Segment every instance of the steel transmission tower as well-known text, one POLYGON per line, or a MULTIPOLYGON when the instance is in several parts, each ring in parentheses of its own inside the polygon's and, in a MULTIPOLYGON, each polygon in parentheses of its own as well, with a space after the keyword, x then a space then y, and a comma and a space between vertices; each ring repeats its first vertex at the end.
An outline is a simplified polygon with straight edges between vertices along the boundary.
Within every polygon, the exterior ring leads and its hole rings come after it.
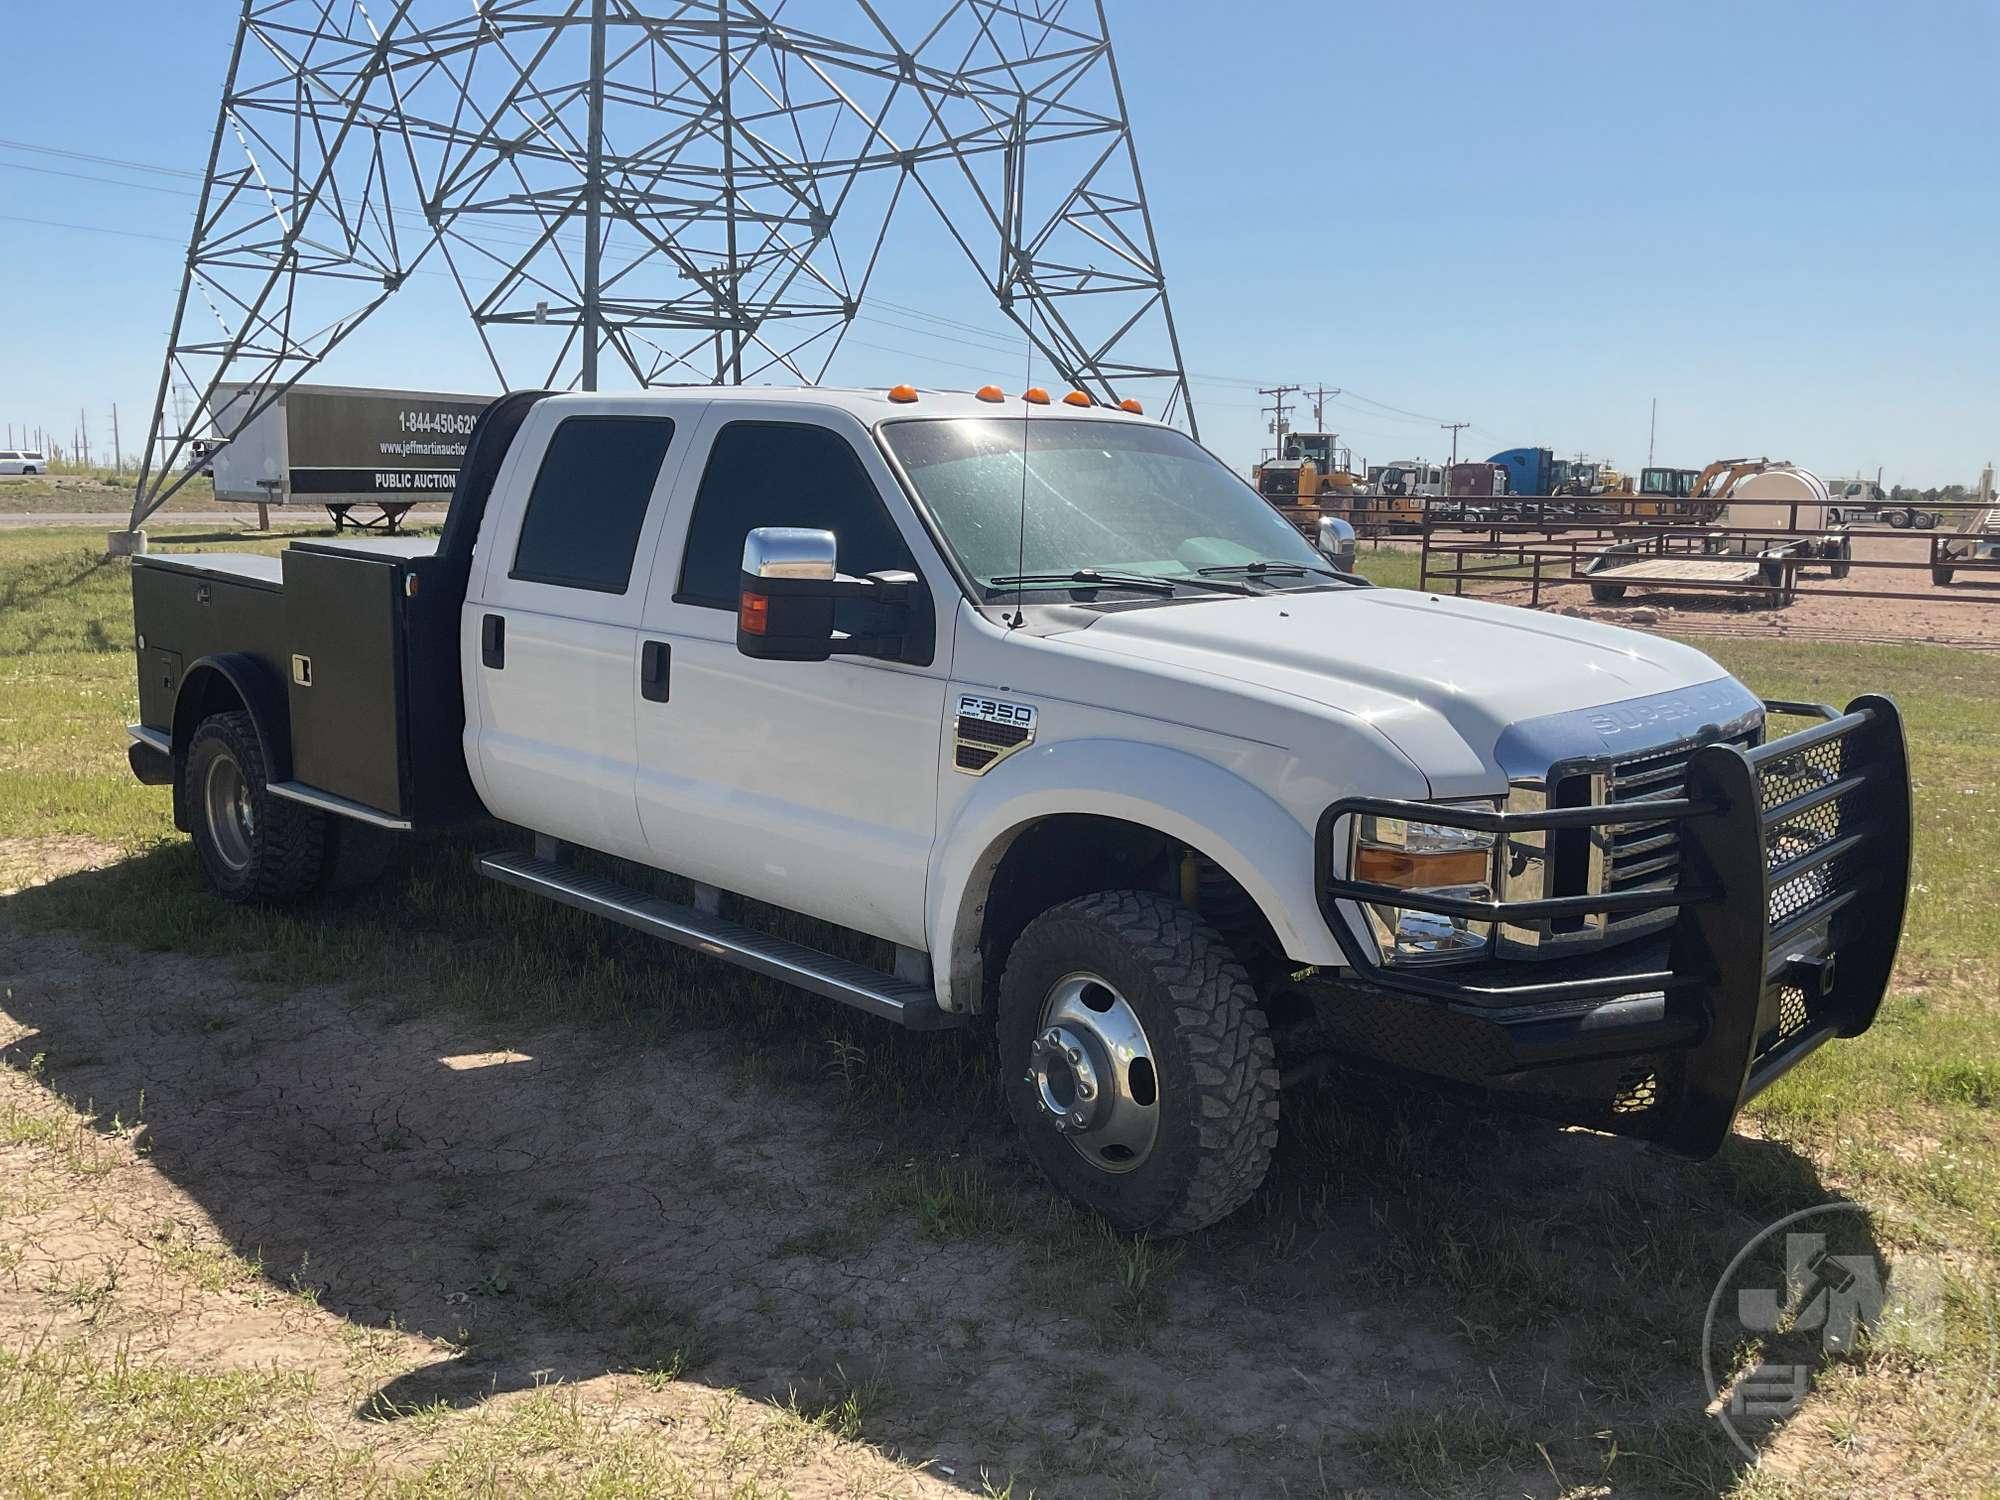
POLYGON ((1061 379, 1110 401, 1131 396, 1193 429, 1193 411, 1101 0, 770 0, 244 0, 135 498, 134 528, 182 484, 191 441, 223 442, 334 350, 415 276, 462 299, 500 386, 819 381, 857 313, 899 210, 935 215, 997 302, 1061 379), (218 421, 222 384, 259 386, 266 396, 218 421), (197 397, 183 416, 170 396, 182 386, 197 397))

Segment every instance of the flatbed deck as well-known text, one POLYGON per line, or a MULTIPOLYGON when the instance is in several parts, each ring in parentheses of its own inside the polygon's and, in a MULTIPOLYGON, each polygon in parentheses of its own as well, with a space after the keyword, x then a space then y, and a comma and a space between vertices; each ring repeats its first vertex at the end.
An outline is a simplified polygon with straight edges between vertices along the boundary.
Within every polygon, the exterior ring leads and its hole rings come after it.
POLYGON ((1674 584, 1750 583, 1759 581, 1761 565, 1757 559, 1706 557, 1695 558, 1653 557, 1620 564, 1614 567, 1591 569, 1586 576, 1590 582, 1625 583, 1652 582, 1674 584))

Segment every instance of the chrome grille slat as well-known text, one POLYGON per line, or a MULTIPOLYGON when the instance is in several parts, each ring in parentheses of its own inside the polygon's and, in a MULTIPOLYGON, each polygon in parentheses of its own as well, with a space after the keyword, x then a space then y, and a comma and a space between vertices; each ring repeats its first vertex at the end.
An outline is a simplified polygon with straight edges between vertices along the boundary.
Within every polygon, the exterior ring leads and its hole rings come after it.
POLYGON ((1680 853, 1677 846, 1649 859, 1618 863, 1608 871, 1607 884, 1610 890, 1624 889, 1630 883, 1656 873, 1675 869, 1680 864, 1680 853))
POLYGON ((1620 838, 1614 841, 1617 857, 1621 859, 1637 858, 1664 848, 1677 847, 1679 835, 1670 824, 1653 824, 1634 831, 1639 836, 1628 839, 1620 838), (1661 829, 1665 831, 1648 833, 1646 829, 1661 829))
MULTIPOLYGON (((1669 821, 1619 826, 1610 830, 1603 847, 1602 884, 1606 892, 1671 889, 1677 882, 1680 864, 1680 835, 1677 823, 1669 821)), ((1604 775, 1601 792, 1607 804, 1623 807, 1681 798, 1686 795, 1687 767, 1696 747, 1688 745, 1614 764, 1604 775)), ((1605 924, 1607 935, 1637 923, 1657 925, 1662 918, 1649 914, 1611 916, 1605 924)))

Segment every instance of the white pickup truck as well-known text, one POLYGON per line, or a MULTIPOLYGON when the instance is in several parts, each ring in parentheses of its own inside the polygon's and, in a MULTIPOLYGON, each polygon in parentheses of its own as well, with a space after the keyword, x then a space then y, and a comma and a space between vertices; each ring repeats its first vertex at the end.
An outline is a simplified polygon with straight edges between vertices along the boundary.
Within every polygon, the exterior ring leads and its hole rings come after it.
POLYGON ((280 900, 369 875, 390 832, 489 817, 523 830, 517 846, 481 857, 484 874, 918 1028, 991 1022, 1007 1101, 1034 1160, 1057 1186, 1128 1230, 1190 1231, 1228 1214, 1260 1185, 1277 1135, 1280 1080, 1334 1059, 1381 1066, 1697 1156, 1717 1148, 1741 1104, 1823 1041, 1867 1028, 1888 982, 1907 892, 1911 808, 1902 729, 1893 703, 1766 704, 1689 646, 1579 620, 1377 587, 1334 568, 1251 488, 1190 439, 1127 408, 897 388, 887 393, 755 389, 505 396, 479 420, 440 539, 296 541, 281 555, 147 555, 133 569, 142 722, 131 728, 134 773, 172 792, 214 890, 230 900, 280 900), (879 939, 873 967, 773 936, 750 919, 773 906, 879 939), (1808 721, 1787 738, 1766 734, 1776 713, 1808 721), (681 877, 671 900, 645 868, 681 877))

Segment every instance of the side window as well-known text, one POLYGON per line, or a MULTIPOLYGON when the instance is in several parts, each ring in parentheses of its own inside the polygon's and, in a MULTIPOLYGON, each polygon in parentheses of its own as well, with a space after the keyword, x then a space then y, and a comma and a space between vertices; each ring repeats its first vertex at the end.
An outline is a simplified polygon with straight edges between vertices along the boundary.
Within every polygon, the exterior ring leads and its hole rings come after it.
POLYGON ((838 568, 851 575, 916 567, 873 484, 845 437, 814 425, 742 421, 727 424, 717 436, 695 500, 676 601, 733 610, 737 603, 743 545, 748 530, 765 525, 831 530, 838 540, 838 568))
POLYGON ((614 416, 578 416, 561 421, 546 450, 526 506, 510 576, 517 580, 618 594, 627 592, 637 544, 662 462, 672 439, 675 424, 669 419, 614 416))

